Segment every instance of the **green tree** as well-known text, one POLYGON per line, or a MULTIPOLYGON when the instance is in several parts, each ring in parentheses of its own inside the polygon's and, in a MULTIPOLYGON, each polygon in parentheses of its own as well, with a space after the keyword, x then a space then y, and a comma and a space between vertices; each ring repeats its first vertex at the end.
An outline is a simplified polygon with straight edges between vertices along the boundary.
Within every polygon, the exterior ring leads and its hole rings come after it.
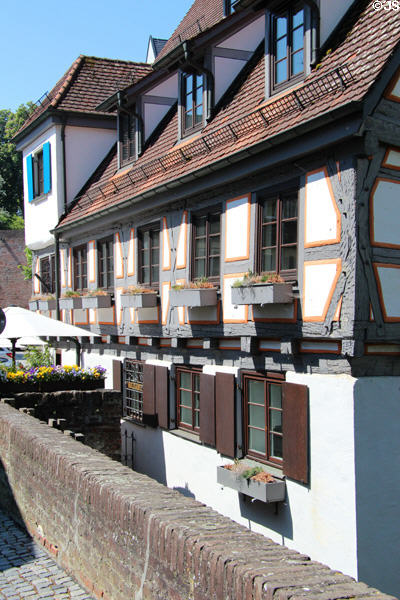
POLYGON ((15 113, 9 110, 0 110, 0 227, 5 228, 20 228, 21 222, 13 217, 23 216, 23 194, 22 163, 20 155, 16 150, 15 145, 12 141, 12 138, 30 114, 34 110, 35 106, 31 101, 26 104, 21 104, 15 113))

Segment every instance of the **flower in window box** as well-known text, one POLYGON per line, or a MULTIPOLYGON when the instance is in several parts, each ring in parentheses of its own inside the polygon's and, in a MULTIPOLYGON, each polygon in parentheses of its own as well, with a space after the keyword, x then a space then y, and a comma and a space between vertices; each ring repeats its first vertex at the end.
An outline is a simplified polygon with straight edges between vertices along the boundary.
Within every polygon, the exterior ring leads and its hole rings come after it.
POLYGON ((196 281, 181 285, 181 284, 174 285, 170 291, 169 299, 171 307, 176 307, 185 306, 192 307, 215 306, 217 303, 217 289, 214 284, 208 281, 207 278, 203 278, 196 281))
POLYGON ((77 291, 73 290, 69 290, 63 294, 59 300, 60 309, 70 310, 71 309, 78 309, 82 308, 82 294, 77 291))
POLYGON ((121 291, 121 307, 123 308, 127 307, 138 308, 154 308, 157 304, 157 291, 152 289, 140 286, 131 286, 121 291))
POLYGON ((82 296, 82 308, 85 309, 103 308, 107 308, 111 307, 112 303, 112 297, 110 293, 104 290, 100 289, 95 289, 89 291, 82 296))
POLYGON ((234 282, 231 289, 231 300, 233 305, 253 305, 276 304, 285 304, 293 302, 292 284, 284 281, 278 273, 268 273, 256 275, 249 271, 243 278, 234 282))

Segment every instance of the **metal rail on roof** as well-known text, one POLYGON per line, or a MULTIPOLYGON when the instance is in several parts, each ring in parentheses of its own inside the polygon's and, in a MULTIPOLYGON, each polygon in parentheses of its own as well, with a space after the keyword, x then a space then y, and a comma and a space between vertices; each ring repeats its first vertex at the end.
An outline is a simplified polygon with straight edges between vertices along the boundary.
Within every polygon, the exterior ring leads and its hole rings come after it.
MULTIPOLYGON (((128 174, 119 179, 118 184, 114 181, 103 184, 91 189, 91 193, 99 190, 103 197, 120 192, 141 182, 146 181, 160 173, 164 173, 190 161, 198 156, 210 153, 219 147, 235 142, 254 130, 267 129, 270 124, 293 113, 300 113, 323 97, 346 89, 354 79, 349 66, 345 64, 338 67, 272 101, 244 116, 234 120, 228 124, 206 134, 181 148, 167 152, 162 156, 142 164, 130 170, 128 174)), ((83 200, 86 196, 89 200, 89 205, 93 202, 93 198, 86 193, 76 200, 83 200)), ((83 202, 81 209, 87 208, 87 203, 83 202)))

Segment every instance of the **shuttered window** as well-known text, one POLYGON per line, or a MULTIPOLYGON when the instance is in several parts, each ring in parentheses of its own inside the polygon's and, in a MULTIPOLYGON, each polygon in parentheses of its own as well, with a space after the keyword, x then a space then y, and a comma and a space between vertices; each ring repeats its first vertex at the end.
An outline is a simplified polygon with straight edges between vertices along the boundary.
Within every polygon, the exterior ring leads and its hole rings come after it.
POLYGON ((26 157, 26 165, 29 203, 33 201, 32 200, 50 192, 51 188, 51 161, 50 142, 46 142, 38 151, 26 157))
POLYGON ((136 159, 136 145, 135 141, 136 137, 136 116, 122 112, 119 115, 119 136, 120 158, 120 167, 136 159))
POLYGON ((177 427, 199 433, 200 431, 200 371, 197 369, 181 368, 177 368, 176 378, 177 384, 177 427))
POLYGON ((123 402, 123 417, 141 423, 143 420, 143 362, 126 358, 124 362, 124 379, 123 402))

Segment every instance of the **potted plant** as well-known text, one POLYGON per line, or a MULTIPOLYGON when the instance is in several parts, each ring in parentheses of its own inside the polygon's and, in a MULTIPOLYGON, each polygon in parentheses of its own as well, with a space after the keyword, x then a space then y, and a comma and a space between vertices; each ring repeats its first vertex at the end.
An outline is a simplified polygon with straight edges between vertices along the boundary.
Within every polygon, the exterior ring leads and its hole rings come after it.
POLYGON ((250 271, 245 274, 243 278, 234 282, 231 289, 231 300, 233 305, 253 305, 276 304, 284 304, 293 302, 293 297, 292 284, 284 281, 277 273, 268 273, 256 275, 250 271))
POLYGON ((84 369, 76 365, 68 366, 40 366, 27 369, 23 365, 0 369, 1 394, 37 391, 42 392, 81 389, 95 389, 104 388, 105 376, 106 371, 103 367, 99 366, 84 369))
POLYGON ((156 290, 151 289, 140 286, 136 286, 132 285, 127 288, 122 290, 121 295, 121 307, 124 308, 128 307, 139 308, 151 308, 157 306, 157 294, 156 290))
POLYGON ((285 498, 286 485, 284 480, 276 478, 266 471, 261 467, 252 467, 243 462, 236 460, 234 463, 217 467, 217 482, 224 486, 228 487, 253 498, 266 503, 273 502, 283 501, 285 498))
POLYGON ((101 289, 96 289, 86 292, 82 297, 82 309, 104 308, 108 308, 112 306, 112 301, 111 294, 105 290, 101 289))
POLYGON ((56 308, 56 300, 54 296, 55 295, 44 295, 37 298, 38 300, 38 309, 42 311, 46 311, 55 310, 56 308))
POLYGON ((82 298, 81 294, 77 291, 72 290, 68 290, 63 294, 59 300, 59 305, 60 309, 68 310, 71 309, 82 309, 82 298))
POLYGON ((187 306, 188 307, 194 307, 215 306, 217 303, 217 289, 213 283, 209 282, 207 278, 201 278, 201 279, 185 284, 180 284, 174 285, 170 291, 169 299, 170 301, 170 306, 175 307, 187 306))

